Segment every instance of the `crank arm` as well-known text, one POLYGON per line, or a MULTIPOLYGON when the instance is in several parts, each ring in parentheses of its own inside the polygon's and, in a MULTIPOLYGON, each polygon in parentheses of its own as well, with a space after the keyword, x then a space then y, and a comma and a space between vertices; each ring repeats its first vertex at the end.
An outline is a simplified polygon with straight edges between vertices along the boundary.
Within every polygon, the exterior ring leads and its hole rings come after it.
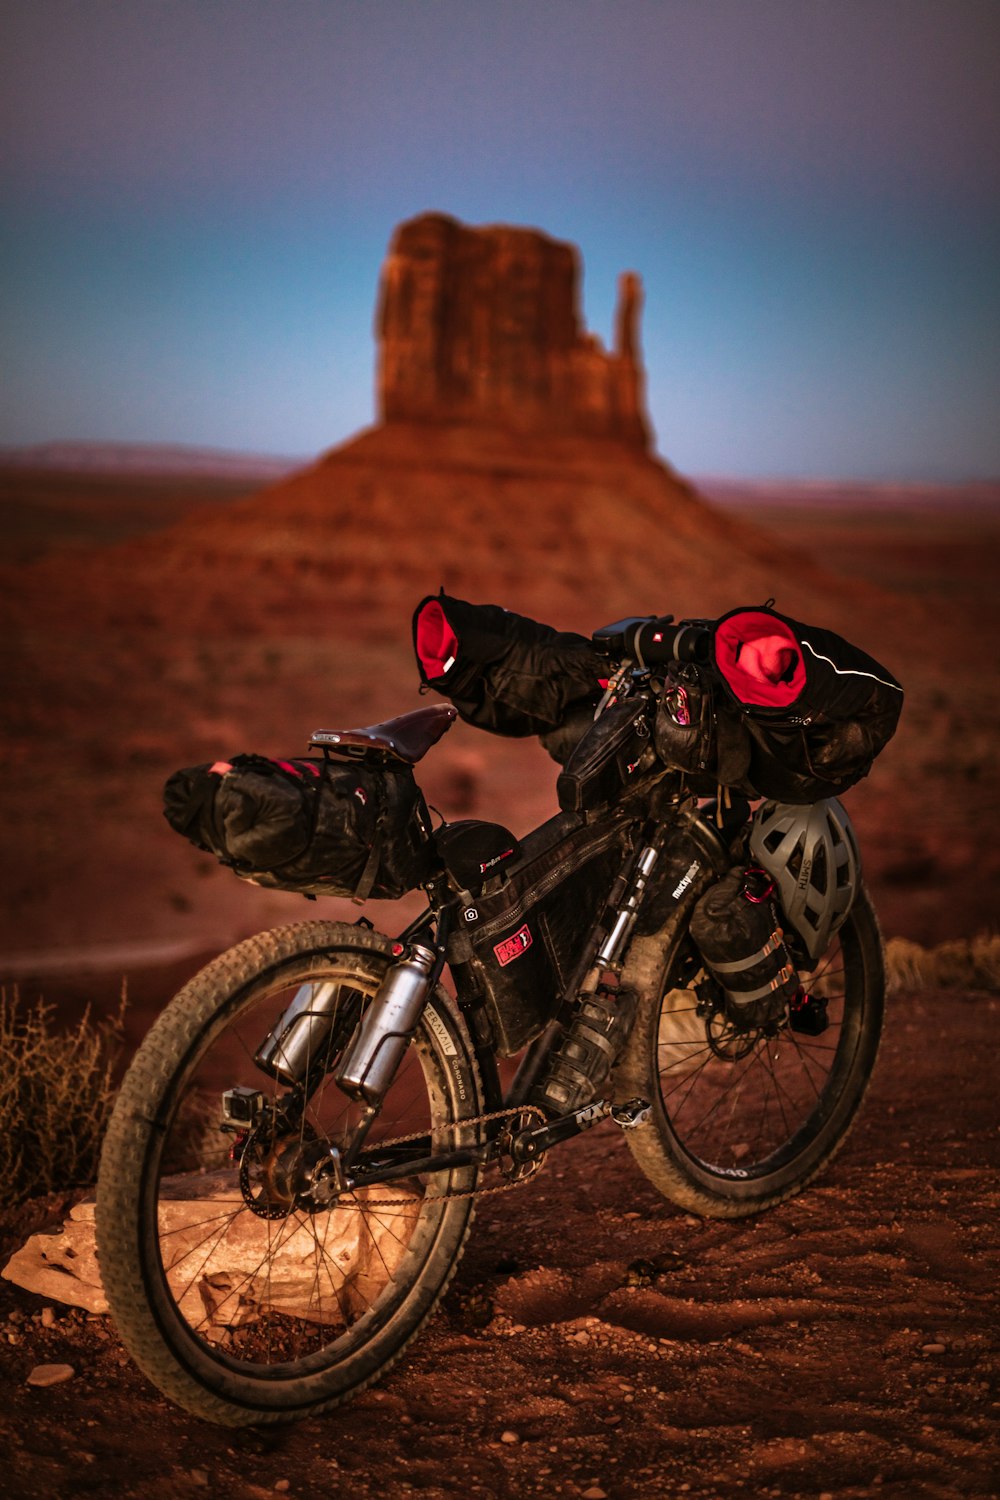
POLYGON ((570 1138, 590 1128, 612 1114, 612 1105, 599 1100, 544 1125, 522 1130, 515 1136, 511 1144, 511 1155, 516 1162, 531 1162, 552 1146, 570 1138))

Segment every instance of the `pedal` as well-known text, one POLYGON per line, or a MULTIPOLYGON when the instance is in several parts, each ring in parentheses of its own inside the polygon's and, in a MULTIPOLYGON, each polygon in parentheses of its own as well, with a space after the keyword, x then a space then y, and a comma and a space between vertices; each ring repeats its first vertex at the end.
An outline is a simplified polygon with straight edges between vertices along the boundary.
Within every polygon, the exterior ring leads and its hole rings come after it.
POLYGON ((648 1101, 637 1098, 621 1105, 613 1106, 611 1112, 612 1119, 624 1130, 630 1130, 646 1123, 652 1116, 652 1106, 648 1101))

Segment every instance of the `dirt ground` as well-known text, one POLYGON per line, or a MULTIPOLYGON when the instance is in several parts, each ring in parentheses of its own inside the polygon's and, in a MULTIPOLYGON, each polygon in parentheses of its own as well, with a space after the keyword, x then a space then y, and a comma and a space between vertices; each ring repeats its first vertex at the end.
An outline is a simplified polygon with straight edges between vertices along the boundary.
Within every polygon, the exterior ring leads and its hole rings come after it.
MULTIPOLYGON (((463 1262, 442 1307, 396 1369, 350 1406, 290 1429, 233 1432, 202 1423, 169 1405, 132 1367, 107 1319, 72 1312, 0 1282, 0 1449, 5 1455, 2 1490, 13 1499, 113 1494, 150 1500, 207 1494, 249 1500, 278 1492, 311 1497, 580 1496, 588 1500, 753 1494, 792 1497, 990 1497, 1000 1492, 998 1309, 1000 1241, 995 1057, 1000 1001, 983 993, 935 992, 894 996, 872 1091, 843 1153, 816 1185, 775 1212, 736 1224, 694 1220, 662 1200, 640 1175, 611 1123, 551 1154, 541 1176, 517 1194, 483 1198, 463 1262), (43 1390, 25 1384, 35 1365, 70 1364, 73 1378, 43 1390)), ((59 1222, 61 1203, 3 1215, 0 1257, 44 1221, 59 1222)))

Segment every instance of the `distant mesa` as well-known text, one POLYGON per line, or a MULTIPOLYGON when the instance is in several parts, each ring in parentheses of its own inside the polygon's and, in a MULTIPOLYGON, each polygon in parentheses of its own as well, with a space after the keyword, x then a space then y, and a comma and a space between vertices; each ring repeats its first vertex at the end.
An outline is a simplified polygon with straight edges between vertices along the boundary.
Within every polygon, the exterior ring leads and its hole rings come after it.
POLYGON ((112 478, 201 478, 264 483, 282 478, 302 465, 303 459, 176 445, 111 442, 52 442, 29 447, 0 447, 0 467, 112 478))
POLYGON ((579 309, 579 256, 575 247, 534 230, 507 226, 471 228, 444 214, 429 213, 404 222, 395 232, 382 270, 377 317, 379 414, 382 421, 484 426, 539 436, 573 435, 612 438, 646 453, 651 441, 639 340, 642 293, 640 278, 629 271, 620 277, 614 348, 610 353, 583 327, 579 309))

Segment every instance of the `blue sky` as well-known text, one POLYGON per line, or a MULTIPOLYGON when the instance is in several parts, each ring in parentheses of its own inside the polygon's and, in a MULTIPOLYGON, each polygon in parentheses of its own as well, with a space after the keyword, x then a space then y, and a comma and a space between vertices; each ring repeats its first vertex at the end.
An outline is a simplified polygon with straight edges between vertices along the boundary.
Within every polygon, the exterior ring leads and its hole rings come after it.
POLYGON ((0 445, 75 439, 181 443, 306 456, 336 444, 374 419, 372 316, 379 268, 395 224, 426 209, 444 210, 468 222, 530 224, 578 245, 585 265, 584 310, 589 328, 608 341, 618 271, 637 269, 646 288, 643 334, 650 408, 660 451, 686 473, 955 480, 1000 475, 1000 2, 986 0, 283 0, 0 0, 0 342, 6 375, 0 394, 0 445))

